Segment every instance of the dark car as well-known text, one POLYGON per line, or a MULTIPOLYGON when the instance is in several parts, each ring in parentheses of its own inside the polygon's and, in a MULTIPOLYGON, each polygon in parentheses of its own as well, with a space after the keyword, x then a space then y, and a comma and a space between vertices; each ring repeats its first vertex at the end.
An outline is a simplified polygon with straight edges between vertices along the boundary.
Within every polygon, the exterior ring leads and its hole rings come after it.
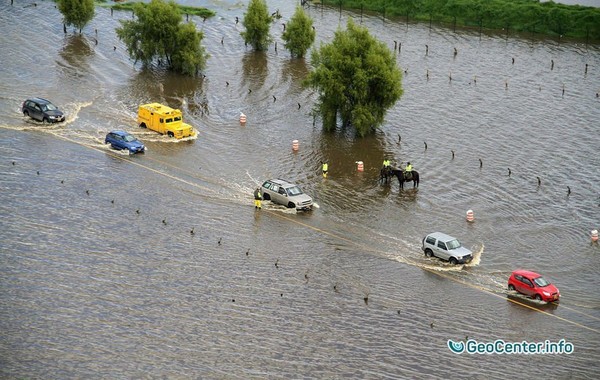
POLYGON ((51 123, 54 122, 61 122, 65 120, 65 117, 62 111, 61 111, 53 104, 48 100, 38 97, 30 98, 24 101, 22 107, 22 111, 25 116, 28 116, 38 121, 51 123))
POLYGON ((127 149, 131 154, 144 152, 146 149, 143 143, 130 133, 120 130, 115 130, 117 131, 112 131, 107 134, 105 140, 105 144, 111 144, 112 148, 119 150, 127 149))

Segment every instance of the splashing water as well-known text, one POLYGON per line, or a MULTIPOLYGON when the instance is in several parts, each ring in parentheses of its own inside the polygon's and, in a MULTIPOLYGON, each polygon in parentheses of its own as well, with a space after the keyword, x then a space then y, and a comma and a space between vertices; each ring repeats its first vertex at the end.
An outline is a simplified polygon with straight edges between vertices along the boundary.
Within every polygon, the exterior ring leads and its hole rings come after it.
POLYGON ((480 248, 476 250, 474 248, 473 253, 473 258, 471 262, 467 264, 465 264, 465 267, 474 267, 479 265, 481 261, 481 256, 484 250, 484 244, 482 243, 480 248))

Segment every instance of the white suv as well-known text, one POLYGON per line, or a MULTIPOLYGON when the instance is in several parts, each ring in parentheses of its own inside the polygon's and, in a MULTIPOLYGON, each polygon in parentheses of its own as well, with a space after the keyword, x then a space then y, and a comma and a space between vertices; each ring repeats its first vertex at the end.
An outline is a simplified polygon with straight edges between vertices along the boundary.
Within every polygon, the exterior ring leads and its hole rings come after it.
POLYGON ((263 195, 263 200, 270 200, 275 203, 283 205, 289 208, 295 208, 298 210, 308 210, 312 209, 313 201, 311 197, 304 193, 302 191, 298 186, 287 181, 279 179, 273 179, 264 182, 261 187, 261 191, 263 195))
POLYGON ((437 257, 447 261, 454 265, 460 263, 468 263, 473 259, 472 252, 468 249, 462 246, 458 239, 440 232, 436 232, 426 236, 422 242, 422 249, 428 257, 436 256, 437 257))

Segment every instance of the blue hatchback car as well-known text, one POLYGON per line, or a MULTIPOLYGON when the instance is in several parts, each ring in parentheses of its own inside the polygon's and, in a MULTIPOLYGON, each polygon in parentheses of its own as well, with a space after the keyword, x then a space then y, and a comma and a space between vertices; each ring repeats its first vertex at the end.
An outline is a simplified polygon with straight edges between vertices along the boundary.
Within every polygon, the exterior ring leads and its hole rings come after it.
POLYGON ((120 130, 115 130, 117 131, 112 131, 107 134, 105 140, 105 144, 111 144, 111 147, 115 149, 120 150, 126 149, 129 150, 130 154, 143 153, 146 149, 143 143, 134 136, 127 132, 120 130))

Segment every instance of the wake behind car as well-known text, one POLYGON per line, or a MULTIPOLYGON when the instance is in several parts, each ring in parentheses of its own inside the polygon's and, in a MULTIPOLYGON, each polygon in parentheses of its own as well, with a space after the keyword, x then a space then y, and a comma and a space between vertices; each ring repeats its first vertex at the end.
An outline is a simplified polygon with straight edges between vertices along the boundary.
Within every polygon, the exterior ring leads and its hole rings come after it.
POLYGON ((105 138, 105 144, 110 144, 112 148, 119 150, 127 149, 130 154, 143 153, 146 149, 143 143, 134 136, 127 132, 120 130, 116 130, 108 133, 105 138))
POLYGON ((422 241, 422 249, 426 256, 430 257, 434 256, 450 262, 453 265, 461 263, 469 263, 473 258, 472 252, 468 249, 462 246, 459 240, 446 234, 439 232, 428 234, 422 241))
POLYGON ((311 210, 313 205, 313 201, 311 197, 304 193, 297 185, 281 179, 272 179, 264 182, 261 187, 261 191, 263 195, 263 200, 270 200, 275 203, 283 205, 289 208, 294 208, 297 210, 311 210))
POLYGON ((514 270, 508 280, 508 290, 515 290, 520 293, 541 301, 549 302, 558 301, 560 297, 559 290, 552 284, 539 274, 531 271, 523 270, 514 270))
POLYGON ((24 115, 32 118, 39 121, 49 123, 57 122, 61 122, 65 120, 65 117, 62 111, 61 111, 53 104, 49 100, 37 97, 33 97, 35 98, 30 98, 24 101, 22 105, 22 111, 24 115))

